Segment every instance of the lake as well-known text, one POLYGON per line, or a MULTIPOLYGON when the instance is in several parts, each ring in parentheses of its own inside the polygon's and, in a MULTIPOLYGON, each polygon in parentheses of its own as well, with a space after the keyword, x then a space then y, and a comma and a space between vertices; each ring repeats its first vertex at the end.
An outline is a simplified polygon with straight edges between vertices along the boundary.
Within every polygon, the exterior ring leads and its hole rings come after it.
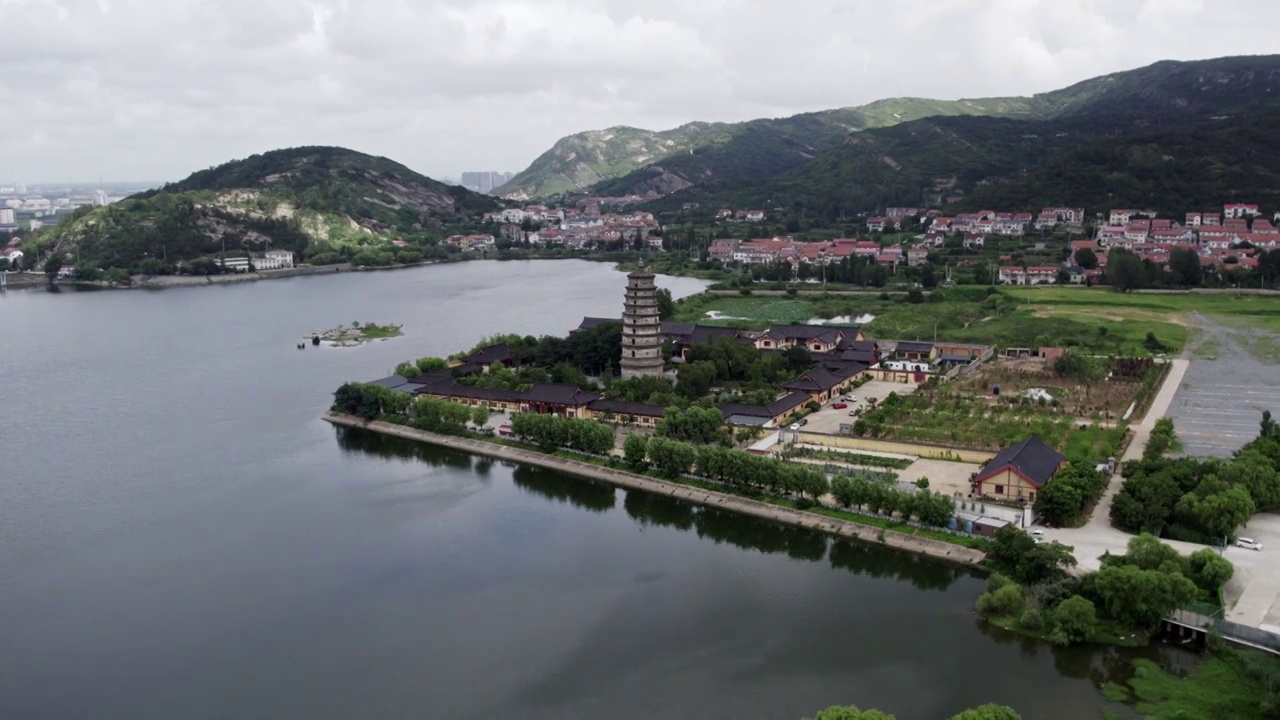
MULTIPOLYGON (((581 261, 484 262, 157 291, 13 291, 0 295, 0 579, 0 717, 307 718, 801 718, 834 703, 880 708, 904 718, 938 718, 987 701, 1009 704, 1030 719, 1096 717, 1105 706, 1096 683, 1123 673, 1128 655, 1115 651, 1060 650, 985 630, 970 611, 984 581, 948 565, 561 476, 329 426, 319 419, 341 381, 386 376, 400 360, 459 351, 496 332, 564 334, 584 317, 620 314, 625 276, 606 265, 581 261), (353 321, 404 324, 405 336, 354 348, 295 348, 302 335, 353 321)), ((700 280, 659 278, 677 297, 699 291, 700 280)))

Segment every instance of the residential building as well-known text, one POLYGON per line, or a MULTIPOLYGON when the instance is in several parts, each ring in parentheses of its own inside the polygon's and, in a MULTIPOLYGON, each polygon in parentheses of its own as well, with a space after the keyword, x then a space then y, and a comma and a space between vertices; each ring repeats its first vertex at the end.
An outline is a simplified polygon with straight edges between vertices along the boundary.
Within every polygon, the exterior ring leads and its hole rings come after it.
POLYGON ((1223 210, 1223 217, 1228 219, 1249 218, 1256 217, 1259 213, 1259 206, 1255 204, 1233 203, 1224 205, 1223 210))
POLYGON ((907 266, 914 267, 922 265, 927 262, 928 250, 924 248, 914 247, 907 250, 907 266))
POLYGON ((15 215, 15 211, 10 208, 0 208, 0 225, 12 225, 16 224, 15 215))
POLYGON ((1005 500, 1033 503, 1038 491, 1050 482, 1053 476, 1066 465, 1066 460, 1063 456, 1033 435, 1019 444, 1003 449, 976 474, 972 482, 977 494, 1005 500))
POLYGON ((1014 266, 1000 266, 998 274, 1000 281, 1005 284, 1016 285, 1028 285, 1053 284, 1057 278, 1058 268, 1053 266, 1039 266, 1023 268, 1014 266))

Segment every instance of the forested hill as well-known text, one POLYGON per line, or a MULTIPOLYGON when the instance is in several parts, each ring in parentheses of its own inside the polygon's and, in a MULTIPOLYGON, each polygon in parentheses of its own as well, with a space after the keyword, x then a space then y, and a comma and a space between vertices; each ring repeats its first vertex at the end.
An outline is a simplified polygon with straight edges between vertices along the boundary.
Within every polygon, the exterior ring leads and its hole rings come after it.
POLYGON ((1236 199, 1275 204, 1280 188, 1275 164, 1277 115, 1280 111, 1280 55, 1184 63, 1164 62, 1134 71, 1099 78, 1035 99, 1039 112, 1052 112, 1051 119, 1000 117, 932 117, 849 134, 841 144, 783 172, 702 183, 654 203, 654 210, 672 210, 694 201, 707 208, 780 208, 816 220, 877 211, 889 206, 945 206, 950 211, 991 207, 1034 211, 1045 205, 1072 205, 1104 210, 1105 206, 1208 207, 1236 199))
POLYGON ((309 257, 390 242, 394 237, 429 244, 455 227, 471 225, 483 214, 500 206, 495 199, 432 180, 388 159, 334 147, 302 147, 268 152, 194 173, 182 181, 136 195, 107 207, 79 210, 63 222, 43 230, 26 244, 42 257, 53 253, 78 258, 79 265, 137 271, 146 259, 169 266, 226 251, 230 255, 270 249, 288 249, 309 257))
POLYGON ((693 123, 662 133, 623 127, 580 133, 564 138, 496 193, 520 197, 546 196, 579 189, 596 195, 665 194, 687 189, 712 191, 738 189, 802 167, 826 151, 838 147, 849 132, 873 131, 927 118, 974 116, 1028 120, 1052 120, 1100 114, 1176 121, 1209 117, 1221 112, 1241 113, 1267 109, 1274 104, 1277 56, 1253 56, 1189 62, 1162 61, 1146 67, 1089 79, 1065 88, 1030 96, 947 100, 891 98, 859 106, 741 123, 693 123))

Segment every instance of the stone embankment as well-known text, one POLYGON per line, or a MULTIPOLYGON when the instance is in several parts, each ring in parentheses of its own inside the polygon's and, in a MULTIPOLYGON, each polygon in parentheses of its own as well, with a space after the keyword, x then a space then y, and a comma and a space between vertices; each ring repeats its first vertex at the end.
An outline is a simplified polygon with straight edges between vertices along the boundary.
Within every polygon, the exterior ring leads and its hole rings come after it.
POLYGON ((976 566, 985 556, 981 551, 931 539, 779 506, 746 498, 665 481, 615 469, 485 441, 437 434, 386 422, 365 420, 351 415, 329 412, 322 418, 335 425, 369 430, 383 434, 519 463, 524 463, 604 482, 620 487, 669 496, 690 502, 845 538, 854 538, 867 542, 881 542, 880 533, 886 546, 963 564, 976 566))

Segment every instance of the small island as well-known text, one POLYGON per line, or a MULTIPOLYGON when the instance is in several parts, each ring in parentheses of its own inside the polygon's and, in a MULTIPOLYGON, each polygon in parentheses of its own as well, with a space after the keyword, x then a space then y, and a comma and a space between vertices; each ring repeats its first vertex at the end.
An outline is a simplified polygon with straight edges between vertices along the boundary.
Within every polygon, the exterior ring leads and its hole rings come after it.
POLYGON ((362 323, 354 321, 348 326, 341 326, 322 332, 313 334, 309 337, 315 345, 323 341, 334 347, 352 347, 375 340, 383 340, 403 334, 401 325, 381 325, 370 322, 362 323))

